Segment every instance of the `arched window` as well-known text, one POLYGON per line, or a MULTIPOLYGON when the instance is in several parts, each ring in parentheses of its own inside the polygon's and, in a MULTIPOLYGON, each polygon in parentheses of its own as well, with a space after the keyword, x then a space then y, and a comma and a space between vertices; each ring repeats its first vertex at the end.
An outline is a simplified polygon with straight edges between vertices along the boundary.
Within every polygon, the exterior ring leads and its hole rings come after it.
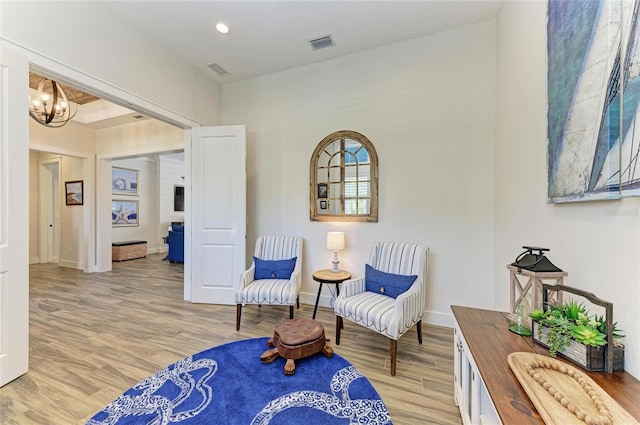
POLYGON ((321 141, 316 148, 311 158, 310 165, 310 220, 315 221, 353 221, 378 222, 378 163, 377 154, 373 145, 365 136, 355 131, 344 130, 330 134, 321 141))

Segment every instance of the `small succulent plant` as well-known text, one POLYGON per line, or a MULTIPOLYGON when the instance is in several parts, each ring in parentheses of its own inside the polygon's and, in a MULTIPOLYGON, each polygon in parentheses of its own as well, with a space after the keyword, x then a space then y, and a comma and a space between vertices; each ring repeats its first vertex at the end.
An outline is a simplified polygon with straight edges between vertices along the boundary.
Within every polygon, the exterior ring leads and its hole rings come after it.
POLYGON ((599 346, 606 345, 605 335, 592 327, 583 325, 579 325, 574 327, 571 331, 571 337, 577 341, 582 343, 586 345, 595 346, 599 346))
MULTIPOLYGON (((605 333, 606 333, 606 322, 604 317, 600 315, 595 317, 593 326, 597 328, 600 332, 605 333)), ((623 332, 617 327, 618 323, 619 322, 614 322, 613 327, 613 337, 616 338, 621 338, 625 336, 623 332)))

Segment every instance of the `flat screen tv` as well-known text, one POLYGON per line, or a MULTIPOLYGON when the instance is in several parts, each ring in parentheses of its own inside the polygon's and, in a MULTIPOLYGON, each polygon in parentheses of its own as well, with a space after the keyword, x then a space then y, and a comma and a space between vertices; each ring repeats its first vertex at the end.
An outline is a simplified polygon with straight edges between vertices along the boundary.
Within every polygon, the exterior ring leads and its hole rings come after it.
POLYGON ((184 186, 180 186, 176 185, 174 187, 174 211, 184 211, 184 186))

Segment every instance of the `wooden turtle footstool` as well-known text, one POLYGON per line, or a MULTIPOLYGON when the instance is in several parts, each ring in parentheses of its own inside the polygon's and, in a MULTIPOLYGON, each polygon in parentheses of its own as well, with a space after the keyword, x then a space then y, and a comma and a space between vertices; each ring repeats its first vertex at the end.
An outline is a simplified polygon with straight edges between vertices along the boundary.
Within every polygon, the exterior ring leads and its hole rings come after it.
POLYGON ((296 318, 289 320, 285 320, 279 323, 275 328, 273 337, 268 340, 267 345, 274 348, 267 350, 260 356, 262 363, 271 363, 279 357, 285 358, 286 362, 284 368, 285 375, 293 375, 295 372, 295 360, 311 356, 321 351, 328 358, 333 357, 333 349, 326 344, 325 332, 321 323, 313 319, 301 318, 296 318))

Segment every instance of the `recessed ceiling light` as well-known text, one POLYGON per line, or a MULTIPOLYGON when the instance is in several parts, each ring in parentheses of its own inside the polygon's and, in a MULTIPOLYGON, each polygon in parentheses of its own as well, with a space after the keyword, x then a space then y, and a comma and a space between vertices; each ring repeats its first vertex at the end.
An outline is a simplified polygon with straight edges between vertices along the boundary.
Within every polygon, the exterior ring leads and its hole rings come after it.
POLYGON ((229 29, 227 25, 223 23, 217 23, 215 27, 217 31, 223 34, 227 34, 229 31, 229 29))

